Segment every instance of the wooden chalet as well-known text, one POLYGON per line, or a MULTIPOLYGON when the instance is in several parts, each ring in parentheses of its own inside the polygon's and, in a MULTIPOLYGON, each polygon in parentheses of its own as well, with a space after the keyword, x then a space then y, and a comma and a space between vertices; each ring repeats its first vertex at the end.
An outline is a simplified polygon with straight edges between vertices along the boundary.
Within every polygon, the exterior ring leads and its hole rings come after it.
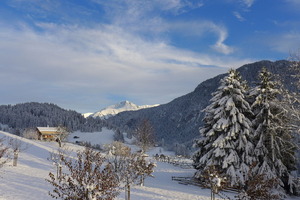
POLYGON ((62 133, 60 132, 58 127, 37 127, 38 136, 39 140, 48 141, 55 141, 62 133))

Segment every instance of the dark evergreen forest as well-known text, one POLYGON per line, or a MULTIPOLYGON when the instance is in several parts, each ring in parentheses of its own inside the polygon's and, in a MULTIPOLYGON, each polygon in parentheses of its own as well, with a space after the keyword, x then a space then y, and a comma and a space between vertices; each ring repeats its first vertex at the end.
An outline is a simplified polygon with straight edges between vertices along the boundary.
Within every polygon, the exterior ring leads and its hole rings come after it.
POLYGON ((61 126, 65 127, 70 131, 74 131, 78 130, 88 132, 101 131, 102 127, 106 125, 105 121, 98 118, 85 118, 79 113, 75 111, 63 109, 56 105, 51 103, 43 103, 32 102, 28 103, 24 103, 13 105, 0 105, 0 123, 8 126, 1 128, 7 131, 19 135, 21 131, 27 128, 34 128, 39 126, 43 127, 48 126, 61 126))

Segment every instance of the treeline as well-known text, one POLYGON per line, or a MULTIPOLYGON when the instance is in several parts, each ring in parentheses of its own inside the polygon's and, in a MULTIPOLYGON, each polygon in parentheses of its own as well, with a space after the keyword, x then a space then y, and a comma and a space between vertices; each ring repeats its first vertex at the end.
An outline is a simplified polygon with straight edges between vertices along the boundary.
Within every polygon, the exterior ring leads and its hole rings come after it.
POLYGON ((64 126, 70 131, 81 130, 79 131, 88 132, 101 131, 102 127, 106 126, 106 122, 98 118, 85 118, 79 113, 75 111, 63 109, 56 105, 51 103, 42 103, 32 102, 28 103, 24 103, 13 105, 0 105, 0 123, 9 127, 2 127, 3 130, 19 135, 24 129, 28 128, 51 126, 64 126))

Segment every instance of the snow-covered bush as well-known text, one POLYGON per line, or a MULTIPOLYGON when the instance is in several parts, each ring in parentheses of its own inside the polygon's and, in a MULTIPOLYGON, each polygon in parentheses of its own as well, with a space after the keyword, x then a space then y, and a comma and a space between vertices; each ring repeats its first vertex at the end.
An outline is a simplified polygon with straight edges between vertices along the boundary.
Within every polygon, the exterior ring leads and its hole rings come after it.
POLYGON ((280 187, 278 191, 278 188, 279 182, 277 178, 270 178, 265 174, 260 174, 254 173, 253 169, 256 165, 254 163, 250 168, 249 173, 248 171, 249 180, 247 180, 245 185, 241 190, 237 197, 238 200, 278 200, 282 198, 280 197, 284 197, 280 191, 280 187))
POLYGON ((110 200, 115 198, 119 193, 119 182, 112 168, 111 164, 105 164, 105 159, 100 153, 93 150, 89 148, 85 148, 83 152, 78 151, 77 155, 77 159, 67 158, 63 153, 59 153, 59 157, 61 161, 62 165, 66 167, 66 169, 62 174, 57 177, 51 172, 49 174, 49 179, 45 179, 53 186, 53 190, 48 193, 53 198, 57 199, 70 200, 110 200))

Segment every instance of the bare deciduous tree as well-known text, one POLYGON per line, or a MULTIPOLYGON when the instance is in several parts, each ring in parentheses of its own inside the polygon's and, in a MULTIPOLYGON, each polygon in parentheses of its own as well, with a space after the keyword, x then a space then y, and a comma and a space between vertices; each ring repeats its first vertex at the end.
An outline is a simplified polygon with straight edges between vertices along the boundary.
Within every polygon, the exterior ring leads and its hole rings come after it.
POLYGON ((250 171, 248 173, 249 179, 246 183, 246 185, 241 191, 238 195, 237 198, 239 200, 253 200, 251 199, 260 200, 276 200, 281 199, 280 196, 277 192, 277 188, 279 184, 279 183, 278 179, 274 178, 268 178, 266 174, 258 174, 253 172, 253 168, 254 168, 256 164, 255 163, 250 167, 250 171))
POLYGON ((153 169, 156 165, 152 162, 145 161, 146 156, 141 153, 131 153, 131 149, 127 146, 120 142, 114 142, 110 145, 106 145, 106 149, 108 152, 107 160, 108 159, 117 175, 119 181, 123 183, 125 187, 125 196, 126 200, 130 200, 130 189, 132 184, 139 184, 144 185, 144 180, 146 176, 151 176, 153 169))
POLYGON ((61 155, 65 155, 63 156, 66 157, 70 155, 70 151, 69 153, 68 149, 64 148, 63 150, 63 148, 59 148, 57 152, 52 152, 50 153, 50 157, 47 159, 50 161, 56 166, 56 178, 59 178, 62 174, 62 170, 63 164, 61 159, 61 155))
POLYGON ((3 142, 4 139, 2 138, 0 138, 0 169, 7 161, 7 157, 6 157, 8 154, 9 148, 4 145, 3 142))
POLYGON ((143 120, 138 127, 135 132, 135 136, 137 141, 137 145, 141 148, 143 152, 145 152, 151 147, 155 144, 154 134, 154 130, 149 120, 143 120))
POLYGON ((127 146, 120 142, 113 142, 112 144, 108 145, 105 147, 108 152, 108 154, 107 158, 109 162, 112 166, 114 171, 117 175, 118 180, 125 185, 125 198, 126 200, 130 200, 130 185, 134 183, 137 179, 138 175, 133 167, 137 164, 135 162, 134 164, 135 158, 135 156, 131 153, 131 149, 127 146))
POLYGON ((156 164, 146 159, 149 156, 147 155, 142 153, 138 153, 137 155, 135 169, 136 173, 139 175, 140 179, 139 184, 142 186, 144 186, 144 181, 147 176, 153 177, 152 173, 154 172, 154 167, 156 167, 156 164))
POLYGON ((48 194, 53 198, 57 199, 70 200, 110 200, 115 198, 119 193, 119 182, 110 163, 103 166, 105 162, 105 158, 101 154, 87 147, 83 152, 78 151, 76 159, 66 157, 63 153, 59 153, 59 156, 62 163, 66 168, 66 171, 62 173, 59 177, 55 177, 55 175, 49 172, 49 179, 45 179, 55 188, 48 194))
POLYGON ((144 184, 144 180, 146 176, 151 176, 153 169, 155 166, 155 164, 151 162, 147 163, 144 156, 143 158, 140 153, 131 153, 124 162, 123 165, 123 170, 119 172, 122 179, 121 180, 125 185, 125 198, 126 200, 130 200, 130 197, 131 185, 135 184, 139 184, 143 185, 144 184))
POLYGON ((111 144, 105 145, 104 148, 107 152, 108 153, 107 158, 108 162, 110 162, 114 170, 117 175, 119 181, 121 181, 122 178, 120 172, 125 170, 125 163, 128 158, 131 154, 131 149, 127 146, 120 142, 119 142, 116 141, 111 144))
POLYGON ((38 134, 37 130, 34 128, 27 128, 23 131, 22 135, 23 137, 29 139, 38 140, 39 137, 38 134))
POLYGON ((28 147, 28 145, 27 145, 20 140, 21 139, 14 138, 10 138, 8 142, 9 145, 13 152, 13 166, 17 166, 17 164, 19 153, 27 149, 28 147))
POLYGON ((60 133, 58 137, 56 139, 57 143, 58 141, 59 147, 62 147, 62 141, 65 141, 67 138, 69 134, 69 132, 67 128, 67 127, 62 126, 58 126, 58 132, 60 133))

